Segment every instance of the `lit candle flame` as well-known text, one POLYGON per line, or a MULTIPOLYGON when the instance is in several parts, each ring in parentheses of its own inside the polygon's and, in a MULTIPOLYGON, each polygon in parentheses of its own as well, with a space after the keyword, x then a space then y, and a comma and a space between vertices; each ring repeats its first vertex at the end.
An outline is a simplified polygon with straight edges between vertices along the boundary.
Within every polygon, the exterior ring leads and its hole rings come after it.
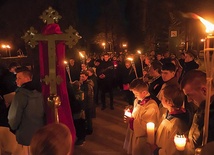
POLYGON ((132 61, 133 61, 133 58, 129 57, 128 56, 127 60, 132 61))
POLYGON ((125 111, 124 115, 128 117, 131 117, 132 115, 130 111, 130 109, 129 109, 125 110, 125 111))
POLYGON ((10 45, 3 45, 5 44, 1 45, 3 47, 1 48, 6 48, 10 49, 11 48, 10 45))
POLYGON ((187 14, 183 14, 183 16, 189 18, 190 17, 195 19, 199 19, 204 25, 206 27, 206 31, 207 33, 211 33, 214 32, 214 24, 213 24, 210 22, 206 20, 198 15, 194 13, 185 13, 187 14))
POLYGON ((136 53, 141 54, 141 51, 139 50, 136 51, 138 52, 136 53))
POLYGON ((147 142, 151 144, 154 144, 154 138, 155 132, 154 134, 155 130, 154 132, 155 128, 155 124, 152 122, 148 122, 146 125, 147 129, 146 127, 147 131, 147 142))
POLYGON ((80 51, 79 53, 82 58, 84 58, 84 56, 80 51))
POLYGON ((213 24, 210 22, 206 20, 199 16, 200 17, 198 17, 200 21, 204 24, 206 28, 206 32, 209 33, 213 32, 214 30, 214 24, 213 24))
POLYGON ((183 135, 175 135, 174 140, 174 144, 175 142, 176 148, 180 151, 181 151, 185 150, 186 142, 186 137, 183 135))
POLYGON ((127 44, 122 44, 123 47, 127 47, 127 44))
POLYGON ((64 59, 64 64, 67 65, 69 63, 65 60, 64 59))

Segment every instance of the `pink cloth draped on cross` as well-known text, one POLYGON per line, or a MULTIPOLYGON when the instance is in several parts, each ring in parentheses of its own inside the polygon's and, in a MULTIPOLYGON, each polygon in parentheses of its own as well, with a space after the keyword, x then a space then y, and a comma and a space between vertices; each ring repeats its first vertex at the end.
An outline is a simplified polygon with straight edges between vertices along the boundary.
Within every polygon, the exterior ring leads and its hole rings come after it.
MULTIPOLYGON (((72 137, 73 141, 76 139, 76 133, 75 128, 73 122, 68 95, 67 91, 66 82, 66 78, 65 67, 63 63, 63 61, 65 58, 65 45, 63 41, 59 41, 61 42, 56 42, 56 47, 55 45, 56 51, 56 75, 61 75, 59 76, 63 79, 59 86, 58 84, 57 87, 57 95, 60 97, 61 101, 61 106, 59 106, 58 110, 59 118, 59 122, 64 124, 68 126, 71 132, 72 137)), ((39 48, 40 68, 40 77, 44 79, 45 75, 49 75, 48 54, 48 47, 47 42, 43 41, 39 41, 39 48)), ((62 33, 58 24, 48 24, 43 28, 42 33, 44 35, 56 34, 60 34, 62 33)), ((45 105, 46 109, 46 114, 47 122, 48 124, 54 122, 54 118, 52 116, 52 112, 50 108, 49 106, 48 108, 47 101, 45 105)), ((43 84, 42 87, 42 92, 46 100, 49 97, 50 93, 49 85, 43 84)))

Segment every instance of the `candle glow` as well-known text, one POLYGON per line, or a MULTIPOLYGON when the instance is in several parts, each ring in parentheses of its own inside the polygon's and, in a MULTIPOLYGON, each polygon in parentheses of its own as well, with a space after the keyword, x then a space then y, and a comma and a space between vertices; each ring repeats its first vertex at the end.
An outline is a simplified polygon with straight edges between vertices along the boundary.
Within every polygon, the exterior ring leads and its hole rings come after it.
POLYGON ((79 54, 83 59, 84 57, 84 56, 80 51, 79 54))
POLYGON ((184 135, 175 135, 174 140, 175 146, 176 144, 176 149, 180 151, 184 151, 186 144, 186 139, 184 135))
POLYGON ((151 144, 154 144, 154 137, 155 133, 154 132, 155 128, 155 124, 153 122, 149 122, 146 124, 147 128, 147 142, 151 144))
POLYGON ((210 33, 214 31, 214 24, 213 24, 210 22, 206 20, 199 16, 198 15, 199 20, 204 24, 206 28, 206 32, 209 33, 210 33))
POLYGON ((64 64, 67 65, 69 63, 65 60, 64 59, 64 64))
POLYGON ((126 109, 124 115, 128 117, 131 117, 131 114, 130 109, 126 109))
POLYGON ((127 60, 132 61, 133 61, 133 58, 129 57, 128 56, 127 60))

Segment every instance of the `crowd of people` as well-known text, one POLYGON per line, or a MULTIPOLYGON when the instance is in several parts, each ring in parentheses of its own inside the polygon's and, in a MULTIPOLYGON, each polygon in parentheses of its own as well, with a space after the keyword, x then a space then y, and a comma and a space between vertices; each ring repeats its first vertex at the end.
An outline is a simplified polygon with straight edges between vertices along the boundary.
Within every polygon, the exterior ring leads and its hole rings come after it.
MULTIPOLYGON (((55 140, 67 140, 69 144, 82 145, 85 141, 87 135, 93 134, 93 120, 96 116, 96 108, 100 108, 103 112, 107 107, 114 111, 114 89, 118 89, 123 92, 125 101, 131 112, 131 116, 124 116, 124 121, 128 126, 123 148, 127 151, 127 154, 138 155, 146 154, 175 155, 180 153, 176 148, 173 140, 176 134, 181 134, 187 136, 187 144, 184 153, 190 155, 194 154, 195 149, 202 146, 205 104, 206 98, 206 73, 198 69, 200 65, 195 61, 196 55, 195 51, 189 50, 177 56, 167 51, 162 54, 152 51, 145 54, 135 54, 123 53, 116 55, 105 53, 100 56, 89 56, 84 60, 80 60, 73 58, 69 58, 69 62, 66 69, 66 79, 67 88, 74 124, 76 131, 76 139, 71 138, 66 126, 62 124, 58 124, 46 125, 45 118, 44 101, 42 93, 35 86, 31 70, 26 67, 21 67, 16 63, 11 63, 6 71, 1 76, 1 80, 0 84, 1 90, 0 99, 1 103, 0 122, 0 150, 1 154, 12 154, 17 155, 32 154, 38 155, 46 149, 61 149, 53 144, 55 134, 55 140), (156 130, 154 143, 148 142, 146 127, 147 122, 154 122, 156 130), (12 101, 7 100, 7 96, 15 94, 12 101), (60 132, 59 138, 53 128, 60 132), (107 92, 109 99, 109 104, 107 101, 107 92), (47 148, 43 144, 48 144, 47 148), (60 136, 65 137, 61 139, 60 136)), ((214 115, 213 96, 211 97, 208 142, 214 141, 214 115)), ((66 148, 62 154, 71 154, 71 147, 67 146, 60 146, 66 148)))
MULTIPOLYGON (((126 53, 117 56, 106 53, 99 57, 91 57, 85 60, 84 67, 79 64, 74 59, 70 59, 70 63, 69 67, 70 71, 71 79, 78 80, 78 75, 74 75, 73 73, 80 74, 86 70, 90 74, 87 79, 92 81, 97 84, 94 87, 94 106, 100 106, 101 110, 105 110, 109 104, 109 109, 114 110, 114 101, 113 92, 114 88, 121 90, 123 93, 128 106, 132 112, 131 117, 125 116, 124 120, 128 125, 127 133, 125 138, 124 147, 128 154, 138 155, 143 154, 161 154, 166 155, 179 154, 179 152, 176 148, 173 139, 176 134, 181 134, 187 136, 187 146, 184 154, 194 154, 195 149, 202 146, 204 109, 204 103, 206 99, 206 75, 203 71, 199 70, 199 65, 196 60, 197 56, 196 52, 192 50, 188 50, 177 57, 173 54, 172 55, 167 51, 162 54, 153 51, 144 55, 126 53), (153 122, 156 126, 155 140, 154 144, 147 143, 146 123, 153 122), (106 93, 109 93, 110 102, 107 105, 105 97, 106 93), (90 78, 92 74, 94 78, 90 78)), ((212 128, 213 124, 212 103, 211 106, 209 128, 209 135, 208 142, 213 141, 212 128)), ((213 101, 211 97, 211 104, 213 101)), ((84 104, 88 104, 86 101, 84 104)))

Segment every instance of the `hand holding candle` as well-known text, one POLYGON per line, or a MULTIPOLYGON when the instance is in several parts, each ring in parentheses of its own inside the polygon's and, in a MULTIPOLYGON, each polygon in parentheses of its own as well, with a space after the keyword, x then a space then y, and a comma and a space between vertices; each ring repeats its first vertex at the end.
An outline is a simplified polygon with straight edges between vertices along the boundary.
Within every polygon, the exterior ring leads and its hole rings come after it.
POLYGON ((155 128, 155 124, 153 122, 149 122, 146 124, 147 128, 147 142, 151 144, 154 144, 154 137, 155 133, 154 132, 155 128))
POLYGON ((124 115, 128 117, 131 117, 131 113, 130 109, 126 109, 124 115))
POLYGON ((185 136, 183 135, 175 135, 174 140, 176 147, 176 149, 180 151, 184 151, 185 150, 186 140, 185 136))
POLYGON ((66 65, 66 69, 69 79, 70 84, 72 81, 70 73, 70 69, 67 61, 65 59, 64 64, 66 65))
POLYGON ((132 66, 134 70, 136 78, 138 78, 137 72, 136 69, 135 64, 132 57, 128 57, 127 60, 131 61, 132 66))

